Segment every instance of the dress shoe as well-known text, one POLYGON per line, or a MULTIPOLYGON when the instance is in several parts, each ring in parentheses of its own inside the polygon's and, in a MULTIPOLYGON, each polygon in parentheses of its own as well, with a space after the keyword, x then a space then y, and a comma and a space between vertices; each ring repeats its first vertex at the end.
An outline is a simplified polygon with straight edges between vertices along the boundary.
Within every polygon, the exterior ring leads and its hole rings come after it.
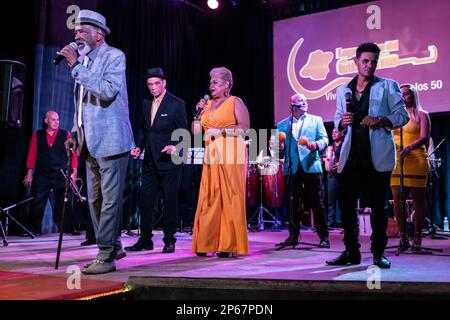
POLYGON ((171 253, 175 252, 175 244, 171 243, 169 244, 165 244, 165 245, 162 252, 165 253, 171 253))
MULTIPOLYGON (((117 261, 126 257, 126 252, 121 249, 116 252, 115 260, 117 261)), ((87 268, 93 264, 96 260, 93 261, 85 265, 84 268, 87 268)))
POLYGON ((218 252, 216 253, 217 257, 222 258, 226 258, 230 257, 230 253, 228 252, 218 252))
POLYGON ((87 240, 81 243, 80 245, 83 246, 88 246, 96 244, 96 241, 88 239, 87 240))
POLYGON ((197 252, 196 255, 200 257, 206 257, 207 255, 207 253, 203 253, 197 252))
POLYGON ((282 248, 289 246, 293 246, 294 247, 298 245, 299 243, 297 237, 293 237, 289 236, 287 239, 275 245, 276 246, 282 248))
POLYGON ((340 266, 345 265, 353 265, 360 264, 361 260, 361 256, 359 252, 351 253, 348 251, 344 251, 340 256, 335 259, 330 260, 325 262, 327 263, 325 264, 332 265, 340 266))
POLYGON ((330 242, 328 238, 329 237, 326 237, 322 238, 318 246, 320 248, 330 248, 330 242))
POLYGON ((373 260, 373 264, 379 267, 380 268, 384 269, 388 269, 391 267, 391 263, 389 261, 385 256, 381 255, 382 256, 374 256, 373 260))
POLYGON ((149 250, 153 250, 153 242, 146 242, 139 240, 133 245, 128 247, 125 247, 125 251, 136 251, 149 250))
POLYGON ((98 260, 96 259, 81 271, 84 274, 100 274, 112 272, 116 270, 115 261, 109 262, 98 260))

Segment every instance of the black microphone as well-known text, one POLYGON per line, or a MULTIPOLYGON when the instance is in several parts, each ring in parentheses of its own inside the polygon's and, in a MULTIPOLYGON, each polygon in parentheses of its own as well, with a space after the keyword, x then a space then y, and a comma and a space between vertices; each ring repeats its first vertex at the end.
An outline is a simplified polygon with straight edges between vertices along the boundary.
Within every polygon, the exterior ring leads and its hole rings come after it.
POLYGON ((345 94, 346 106, 346 111, 348 112, 352 112, 352 94, 348 92, 345 94))
MULTIPOLYGON (((53 62, 56 66, 57 65, 64 59, 64 56, 60 55, 58 55, 54 58, 53 62)), ((77 43, 73 42, 72 41, 69 45, 76 50, 77 50, 78 46, 77 43)))
MULTIPOLYGON (((195 114, 194 115, 194 120, 198 120, 203 110, 203 108, 198 108, 200 109, 197 109, 195 114)), ((207 94, 205 94, 203 98, 205 101, 206 103, 210 98, 211 97, 207 94)))

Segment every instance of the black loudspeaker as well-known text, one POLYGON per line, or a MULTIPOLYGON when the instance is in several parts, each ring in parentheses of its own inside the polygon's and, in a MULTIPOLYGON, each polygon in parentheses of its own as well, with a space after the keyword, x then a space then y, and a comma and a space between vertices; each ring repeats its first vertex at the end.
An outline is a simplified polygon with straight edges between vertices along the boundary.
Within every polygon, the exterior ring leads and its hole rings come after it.
POLYGON ((24 85, 23 85, 26 66, 21 62, 9 60, 0 60, 0 125, 3 127, 21 127, 22 123, 22 112, 24 97, 24 85))

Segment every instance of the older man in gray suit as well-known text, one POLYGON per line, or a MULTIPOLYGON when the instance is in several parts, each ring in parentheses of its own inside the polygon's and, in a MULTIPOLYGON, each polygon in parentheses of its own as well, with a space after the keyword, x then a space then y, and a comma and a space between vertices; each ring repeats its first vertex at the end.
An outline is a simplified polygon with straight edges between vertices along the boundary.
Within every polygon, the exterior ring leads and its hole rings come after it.
POLYGON ((96 259, 91 263, 85 266, 82 272, 86 274, 97 274, 115 271, 115 261, 126 256, 121 246, 120 235, 122 208, 122 200, 129 153, 131 149, 135 147, 129 116, 125 69, 126 69, 125 56, 123 52, 106 44, 105 37, 110 31, 106 24, 105 18, 96 12, 88 10, 81 10, 76 21, 75 33, 76 49, 69 45, 63 48, 59 54, 64 56, 71 70, 71 74, 75 81, 75 108, 73 133, 75 138, 68 142, 74 144, 81 155, 86 157, 87 173, 87 183, 89 206, 99 249, 96 259))

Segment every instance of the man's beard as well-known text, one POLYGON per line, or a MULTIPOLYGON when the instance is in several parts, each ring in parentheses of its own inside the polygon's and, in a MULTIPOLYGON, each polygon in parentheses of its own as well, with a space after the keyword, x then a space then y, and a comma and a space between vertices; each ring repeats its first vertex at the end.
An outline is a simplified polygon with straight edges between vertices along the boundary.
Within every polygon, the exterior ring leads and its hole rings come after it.
POLYGON ((90 45, 86 42, 82 42, 84 45, 82 49, 81 50, 79 47, 78 52, 81 57, 87 56, 86 55, 92 50, 90 45))

